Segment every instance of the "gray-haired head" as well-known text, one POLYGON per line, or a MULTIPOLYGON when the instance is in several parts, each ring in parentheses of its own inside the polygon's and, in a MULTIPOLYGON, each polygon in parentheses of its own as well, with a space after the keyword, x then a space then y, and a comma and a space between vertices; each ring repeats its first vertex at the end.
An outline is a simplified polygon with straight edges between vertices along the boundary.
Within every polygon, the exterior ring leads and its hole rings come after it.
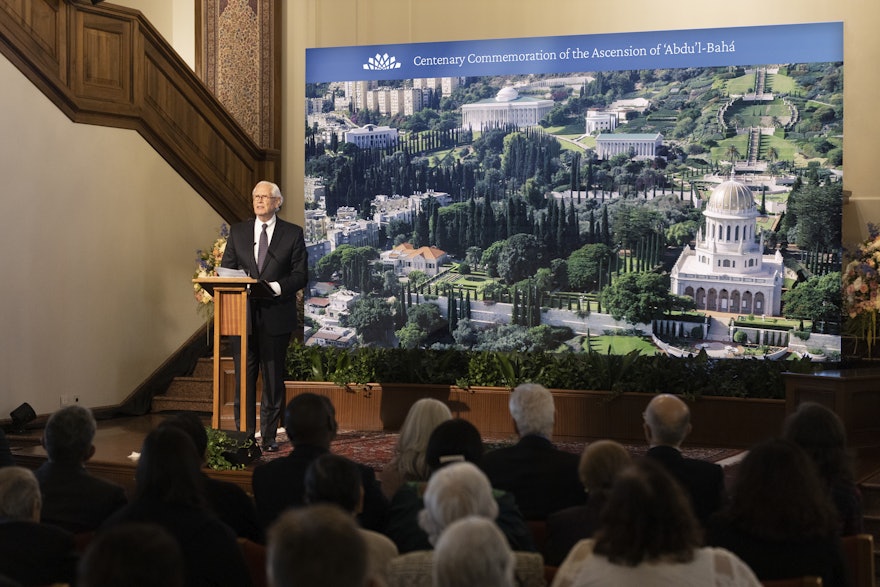
POLYGON ((445 528, 455 520, 472 515, 480 516, 495 520, 498 514, 498 505, 494 497, 488 477, 475 465, 469 462, 457 462, 442 467, 433 473, 424 492, 424 509, 419 512, 419 525, 427 533, 429 541, 434 544, 445 528))
POLYGON ((444 531, 437 541, 434 551, 433 579, 435 587, 513 587, 516 560, 507 540, 494 521, 478 516, 469 516, 453 522, 444 531))
POLYGON ((19 521, 39 521, 39 513, 42 505, 39 484, 33 472, 23 467, 13 466, 0 468, 0 518, 19 521))
POLYGON ((518 433, 522 436, 532 434, 540 435, 550 438, 553 431, 555 415, 555 406, 551 392, 541 384, 528 383, 517 386, 512 392, 509 401, 509 407, 510 413, 516 425, 518 433))
POLYGON ((59 409, 50 416, 45 427, 43 437, 43 443, 50 460, 55 462, 72 463, 82 463, 91 457, 94 437, 96 433, 96 422, 91 410, 79 405, 72 405, 59 409))

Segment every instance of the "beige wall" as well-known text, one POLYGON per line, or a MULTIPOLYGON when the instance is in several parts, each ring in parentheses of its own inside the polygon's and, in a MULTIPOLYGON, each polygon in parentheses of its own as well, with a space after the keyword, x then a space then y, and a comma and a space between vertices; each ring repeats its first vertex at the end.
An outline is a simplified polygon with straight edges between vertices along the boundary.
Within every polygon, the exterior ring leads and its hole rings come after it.
POLYGON ((78 394, 82 404, 92 407, 118 404, 200 327, 190 282, 195 266, 195 250, 211 244, 221 220, 136 132, 72 123, 8 61, 0 55, 0 129, 0 175, 2 179, 0 249, 5 250, 0 291, 0 419, 25 400, 40 414, 58 409, 61 394, 78 394))
MULTIPOLYGON (((57 409, 61 394, 78 394, 83 404, 94 407, 119 403, 199 327, 189 283, 194 267, 195 250, 210 243, 221 220, 135 132, 72 124, 6 60, 0 57, 0 124, 4 139, 0 144, 1 217, 0 246, 5 250, 0 303, 0 419, 25 400, 41 414, 57 409)), ((880 5, 874 0, 740 0, 721 9, 703 0, 679 0, 673 3, 642 0, 602 4, 600 11, 584 0, 443 0, 284 0, 283 9, 284 169, 282 187, 289 200, 283 215, 297 222, 302 220, 304 52, 307 47, 616 32, 829 21, 844 21, 846 73, 845 98, 845 186, 854 196, 845 209, 845 233, 854 240, 868 219, 880 220, 880 191, 875 186, 875 148, 880 142, 880 120, 874 107, 880 88, 876 67, 880 59, 880 5)), ((191 64, 194 40, 186 34, 194 0, 133 0, 118 2, 141 10, 191 64)))

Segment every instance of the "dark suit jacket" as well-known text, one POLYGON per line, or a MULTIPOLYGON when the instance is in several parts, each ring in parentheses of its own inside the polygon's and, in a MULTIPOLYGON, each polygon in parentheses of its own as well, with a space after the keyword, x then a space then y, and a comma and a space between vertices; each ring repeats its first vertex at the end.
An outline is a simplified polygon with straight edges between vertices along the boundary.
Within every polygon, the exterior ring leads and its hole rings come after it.
POLYGON ((281 287, 281 295, 271 299, 250 299, 253 305, 260 308, 260 312, 256 313, 258 322, 254 325, 270 335, 281 335, 290 333, 295 329, 297 320, 296 293, 306 285, 308 277, 307 254, 302 228, 276 217, 276 223, 262 272, 257 269, 257 264, 254 254, 254 225, 257 219, 251 219, 231 226, 221 266, 234 269, 243 269, 250 277, 270 282, 277 281, 281 287))
POLYGON ((29 521, 1 521, 0 529, 0 574, 16 581, 25 586, 36 585, 49 585, 55 583, 73 583, 75 579, 77 559, 73 534, 56 527, 29 521))
POLYGON ((572 548, 581 540, 592 537, 599 525, 599 515, 606 500, 595 495, 589 495, 586 505, 569 507, 550 514, 546 522, 546 541, 543 552, 545 564, 559 567, 572 548))
POLYGON ((254 503, 241 487, 233 483, 217 480, 204 475, 204 482, 205 494, 209 505, 216 515, 235 532, 238 537, 245 538, 261 545, 264 541, 262 529, 258 520, 254 503))
POLYGON ((71 465, 48 461, 34 471, 40 486, 42 498, 41 522, 60 527, 74 533, 90 532, 95 530, 111 515, 127 503, 124 490, 121 486, 93 476, 80 464, 71 465))
MULTIPOLYGON (((287 508, 305 506, 305 491, 304 482, 307 469, 312 460, 330 451, 321 447, 306 445, 297 445, 289 455, 261 464, 254 469, 252 483, 258 516, 265 530, 287 508)), ((361 471, 364 494, 364 510, 358 519, 362 527, 376 531, 383 531, 389 503, 381 490, 373 469, 362 464, 357 464, 361 471)))
POLYGON ((550 440, 536 435, 528 435, 521 438, 516 445, 491 451, 483 456, 481 467, 489 477, 492 487, 513 493, 519 508, 526 520, 543 520, 552 512, 568 507, 585 503, 586 496, 578 475, 579 456, 555 448, 550 440))
POLYGON ((8 441, 2 429, 0 429, 0 467, 16 465, 12 455, 8 441))
POLYGON ((669 446, 657 446, 651 448, 647 451, 646 456, 657 461, 679 481, 689 495, 697 517, 704 526, 712 514, 720 510, 726 499, 723 470, 720 465, 697 459, 685 458, 679 449, 669 446))

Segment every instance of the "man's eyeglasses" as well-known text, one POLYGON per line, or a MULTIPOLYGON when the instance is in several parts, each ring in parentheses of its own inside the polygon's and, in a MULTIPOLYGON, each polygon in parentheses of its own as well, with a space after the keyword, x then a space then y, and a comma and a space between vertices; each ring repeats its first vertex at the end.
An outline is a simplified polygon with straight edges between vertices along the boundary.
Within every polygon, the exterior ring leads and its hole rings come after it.
POLYGON ((258 194, 257 195, 253 195, 253 200, 258 201, 266 200, 275 198, 275 196, 270 195, 266 195, 258 194))

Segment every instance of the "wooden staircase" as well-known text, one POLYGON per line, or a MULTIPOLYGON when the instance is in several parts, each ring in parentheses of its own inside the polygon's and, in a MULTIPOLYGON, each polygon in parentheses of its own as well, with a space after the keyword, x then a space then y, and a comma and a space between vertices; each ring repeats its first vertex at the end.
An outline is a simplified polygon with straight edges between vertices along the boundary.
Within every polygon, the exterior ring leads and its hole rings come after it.
POLYGON ((192 374, 188 376, 179 376, 174 378, 164 393, 155 395, 152 399, 150 411, 154 413, 166 411, 193 411, 211 414, 213 407, 213 391, 212 358, 199 358, 192 374))

